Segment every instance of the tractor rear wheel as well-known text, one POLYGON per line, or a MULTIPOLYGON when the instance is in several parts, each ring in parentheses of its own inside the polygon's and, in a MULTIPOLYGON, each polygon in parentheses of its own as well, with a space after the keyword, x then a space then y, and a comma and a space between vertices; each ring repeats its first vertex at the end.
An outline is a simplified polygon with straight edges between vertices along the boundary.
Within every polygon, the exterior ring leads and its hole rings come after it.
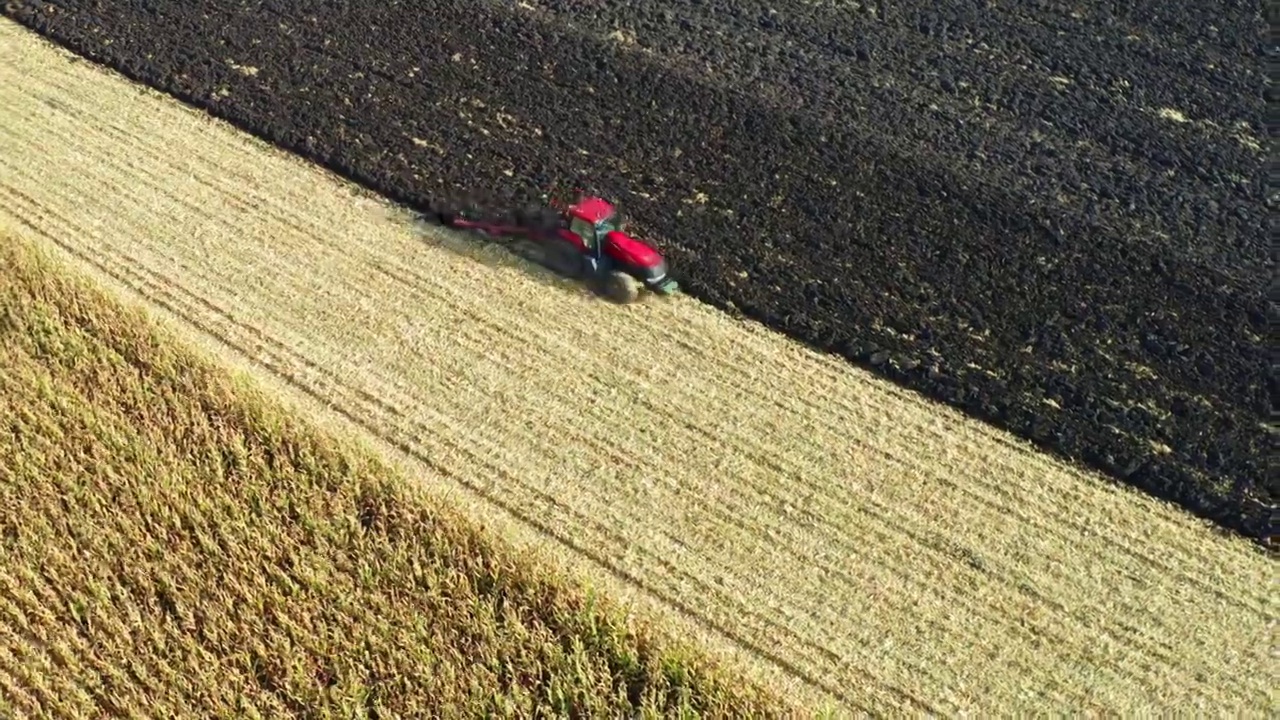
POLYGON ((554 272, 570 279, 577 279, 582 276, 584 263, 581 253, 574 248, 562 242, 551 242, 545 251, 544 257, 546 266, 554 272))
POLYGON ((451 226, 459 215, 458 211, 451 205, 447 206, 440 206, 434 210, 434 215, 439 223, 446 226, 451 226))
POLYGON ((609 273, 605 280, 605 289, 607 297, 611 300, 620 304, 629 304, 638 299, 640 290, 639 284, 634 277, 622 271, 615 270, 609 273))

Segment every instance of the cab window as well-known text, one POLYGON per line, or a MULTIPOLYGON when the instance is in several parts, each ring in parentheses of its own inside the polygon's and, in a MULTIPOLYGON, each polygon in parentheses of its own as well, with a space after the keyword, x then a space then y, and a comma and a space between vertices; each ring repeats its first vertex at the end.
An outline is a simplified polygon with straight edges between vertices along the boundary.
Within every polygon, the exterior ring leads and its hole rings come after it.
POLYGON ((575 217, 571 220, 570 227, 570 231, 582 238, 587 248, 594 248, 596 239, 594 226, 590 223, 581 218, 575 217))
POLYGON ((621 230, 620 215, 615 212, 603 220, 598 224, 599 232, 602 237, 609 232, 621 230))

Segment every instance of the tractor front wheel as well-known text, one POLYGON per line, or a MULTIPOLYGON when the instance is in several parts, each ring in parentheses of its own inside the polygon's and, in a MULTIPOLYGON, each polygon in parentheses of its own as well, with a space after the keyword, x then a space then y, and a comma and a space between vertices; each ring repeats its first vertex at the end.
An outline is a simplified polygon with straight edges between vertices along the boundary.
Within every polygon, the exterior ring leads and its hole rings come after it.
POLYGON ((640 292, 640 285, 633 276, 621 271, 614 271, 609 273, 605 281, 605 289, 607 297, 618 304, 628 304, 637 300, 640 292))

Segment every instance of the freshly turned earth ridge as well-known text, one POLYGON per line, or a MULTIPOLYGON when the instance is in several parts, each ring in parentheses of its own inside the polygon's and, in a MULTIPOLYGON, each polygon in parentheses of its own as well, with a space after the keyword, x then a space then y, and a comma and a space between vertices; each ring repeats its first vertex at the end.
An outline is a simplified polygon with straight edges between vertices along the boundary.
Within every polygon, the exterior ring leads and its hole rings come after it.
POLYGON ((90 59, 101 61, 422 210, 462 189, 523 201, 548 188, 575 185, 616 198, 665 249, 688 292, 856 361, 1247 535, 1264 536, 1276 487, 1263 474, 1273 384, 1265 351, 1270 266, 1265 234, 1262 22, 1259 3, 1166 3, 1144 9, 1105 3, 1079 8, 1053 3, 835 3, 273 2, 22 2, 7 3, 5 13, 90 59))

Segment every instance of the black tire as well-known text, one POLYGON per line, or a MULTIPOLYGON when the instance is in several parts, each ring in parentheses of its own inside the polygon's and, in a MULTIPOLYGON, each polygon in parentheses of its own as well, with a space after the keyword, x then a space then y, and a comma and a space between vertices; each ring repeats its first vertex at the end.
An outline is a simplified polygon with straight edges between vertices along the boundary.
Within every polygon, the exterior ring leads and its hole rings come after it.
POLYGON ((450 225, 461 216, 461 209, 463 206, 456 197, 446 196, 438 199, 433 205, 432 210, 432 215, 437 218, 439 222, 446 225, 450 225))
POLYGON ((452 226, 459 214, 453 209, 438 209, 433 213, 440 224, 447 226, 452 226))
POLYGON ((582 254, 565 243, 552 241, 548 246, 545 253, 545 263, 547 267, 556 273, 570 279, 580 279, 584 273, 584 266, 582 254))
POLYGON ((640 284, 634 277, 627 273, 619 270, 615 270, 609 273, 604 282, 605 295, 611 300, 619 304, 629 304, 636 301, 639 297, 640 291, 640 284))

